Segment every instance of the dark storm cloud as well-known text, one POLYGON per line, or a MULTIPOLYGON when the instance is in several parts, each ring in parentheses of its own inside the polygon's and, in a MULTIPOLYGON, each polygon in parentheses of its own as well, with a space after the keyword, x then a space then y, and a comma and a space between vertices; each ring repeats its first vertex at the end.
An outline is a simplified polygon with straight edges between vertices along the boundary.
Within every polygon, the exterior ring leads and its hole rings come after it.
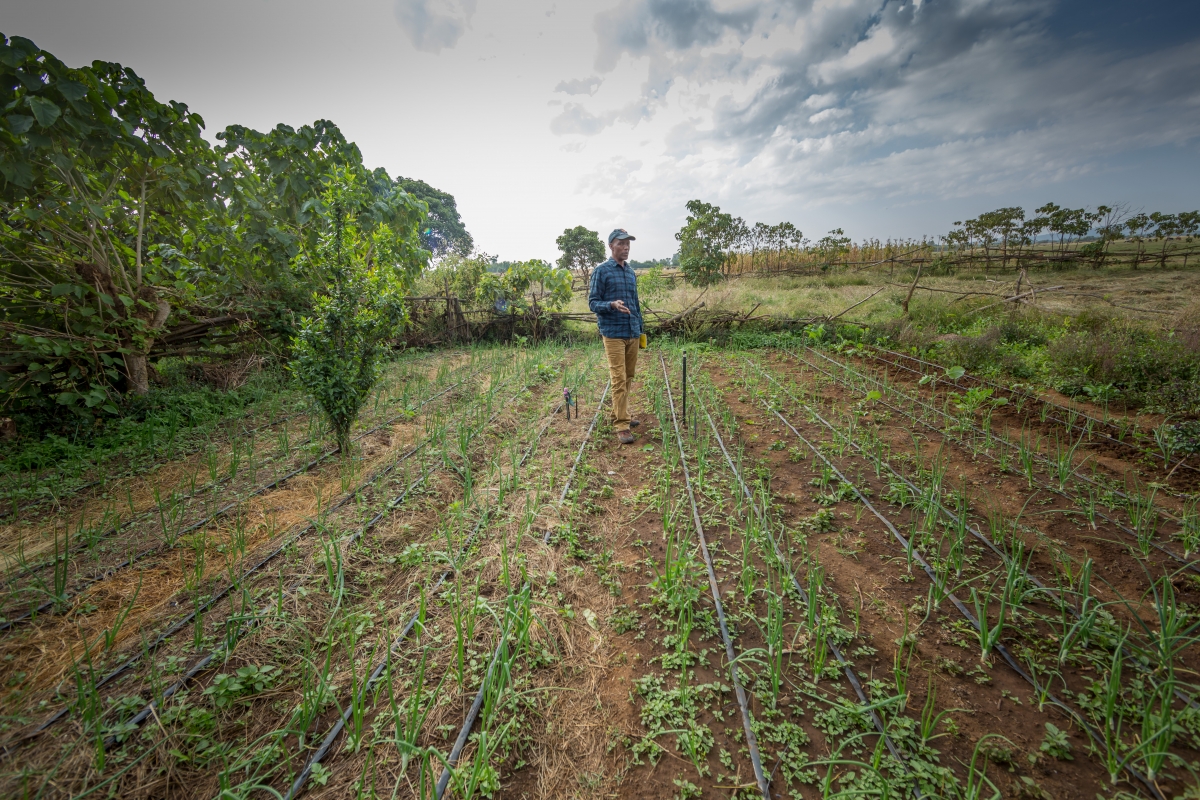
MULTIPOLYGON (((623 54, 648 57, 650 74, 640 99, 645 117, 655 112, 672 86, 685 82, 713 96, 711 119, 679 124, 666 139, 669 154, 681 159, 714 145, 724 147, 738 165, 764 160, 784 192, 823 190, 852 197, 869 190, 900 191, 919 185, 926 191, 964 191, 987 182, 1006 183, 1096 169, 1109 156, 1137 148, 1194 143, 1200 131, 1200 12, 1177 3, 1178 14, 1149 14, 1109 0, 1051 3, 1028 0, 900 0, 850 0, 837 4, 768 0, 720 13, 707 3, 629 0, 596 18, 600 69, 613 69, 623 54), (1155 38, 1154 29, 1175 22, 1170 32, 1155 38), (1111 28, 1124 26, 1126 37, 1113 37, 1111 28)), ((591 121, 588 134, 628 116, 629 105, 621 114, 577 110, 591 121)))
POLYGON ((685 50, 694 46, 713 44, 729 30, 745 34, 751 30, 760 10, 753 5, 731 12, 717 11, 709 0, 625 0, 618 7, 598 15, 594 25, 599 42, 596 64, 601 71, 612 70, 622 53, 642 55, 652 48, 663 47, 674 50, 685 50))
POLYGON ((602 79, 596 76, 592 76, 585 79, 562 80, 556 87, 554 91, 574 95, 586 94, 590 96, 595 94, 596 91, 602 83, 602 79))
POLYGON ((462 0, 458 3, 435 0, 396 0, 394 10, 397 21, 418 50, 434 53, 455 46, 467 28, 476 8, 476 0, 462 0))

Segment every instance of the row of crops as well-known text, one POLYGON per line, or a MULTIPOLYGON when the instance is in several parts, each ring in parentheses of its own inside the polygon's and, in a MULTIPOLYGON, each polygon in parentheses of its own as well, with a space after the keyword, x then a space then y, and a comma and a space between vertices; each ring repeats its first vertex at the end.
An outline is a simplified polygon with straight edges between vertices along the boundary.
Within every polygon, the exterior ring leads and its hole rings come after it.
POLYGON ((1193 497, 1165 482, 1134 483, 1132 463, 1187 485, 1190 466, 1172 461, 1102 421, 1039 401, 1000 403, 999 392, 963 375, 943 376, 942 386, 911 370, 896 370, 899 355, 858 351, 849 358, 804 348, 795 352, 710 354, 691 384, 693 418, 678 437, 669 392, 661 396, 666 473, 683 480, 659 499, 667 534, 662 566, 655 564, 645 605, 657 628, 663 674, 639 686, 649 738, 635 747, 654 758, 667 750, 692 762, 691 774, 674 778, 680 796, 701 796, 712 782, 750 795, 992 797, 1008 785, 996 772, 1009 771, 1019 797, 1176 796, 1194 784, 1200 719, 1195 698, 1195 510, 1193 497), (727 717, 745 706, 743 732, 727 717), (721 669, 709 664, 722 649, 730 650, 721 669))
POLYGON ((12 516, 0 533, 6 561, 0 648, 6 674, 0 778, 9 796, 439 797, 548 796, 805 797, 1183 797, 1196 782, 1200 711, 1195 699, 1197 532, 1193 465, 1126 421, 1057 405, 885 350, 804 348, 745 351, 690 347, 688 379, 672 346, 643 359, 638 395, 646 404, 636 447, 593 447, 608 440, 599 349, 482 349, 398 359, 356 423, 354 456, 335 455, 319 418, 299 408, 160 463, 153 472, 12 516), (564 386, 581 401, 582 418, 563 414, 564 386))
MULTIPOLYGON (((541 653, 530 637, 528 562, 537 558, 532 527, 562 503, 590 429, 555 414, 562 401, 550 379, 560 378, 594 406, 598 398, 589 382, 594 354, 566 364, 561 352, 495 350, 445 358, 439 365, 400 363, 383 383, 373 412, 360 421, 358 458, 331 460, 314 426, 309 444, 286 426, 262 442, 233 437, 218 470, 187 473, 176 488, 158 491, 146 508, 126 497, 64 531, 45 519, 57 549, 10 564, 4 659, 20 676, 7 698, 9 789, 18 793, 238 793, 271 786, 290 794, 328 782, 337 761, 364 756, 383 769, 412 762, 415 780, 433 785, 459 759, 480 763, 475 782, 487 781, 487 748, 446 753, 424 746, 421 721, 474 716, 485 737, 517 661, 541 653), (468 713, 477 690, 483 700, 468 713)), ((25 524, 20 542, 34 538, 25 524)))

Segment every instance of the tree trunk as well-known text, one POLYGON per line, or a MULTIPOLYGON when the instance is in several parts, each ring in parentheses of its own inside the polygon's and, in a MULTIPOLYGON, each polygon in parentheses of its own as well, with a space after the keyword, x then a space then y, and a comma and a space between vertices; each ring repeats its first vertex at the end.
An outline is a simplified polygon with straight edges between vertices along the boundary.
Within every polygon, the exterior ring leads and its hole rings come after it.
POLYGON ((170 315, 170 304, 159 298, 150 286, 144 286, 139 290, 137 300, 154 305, 153 311, 139 306, 132 316, 145 321, 147 334, 139 343, 131 339, 127 344, 132 350, 125 355, 126 372, 131 391, 138 395, 146 395, 149 391, 149 375, 148 354, 156 338, 151 333, 161 330, 170 315))

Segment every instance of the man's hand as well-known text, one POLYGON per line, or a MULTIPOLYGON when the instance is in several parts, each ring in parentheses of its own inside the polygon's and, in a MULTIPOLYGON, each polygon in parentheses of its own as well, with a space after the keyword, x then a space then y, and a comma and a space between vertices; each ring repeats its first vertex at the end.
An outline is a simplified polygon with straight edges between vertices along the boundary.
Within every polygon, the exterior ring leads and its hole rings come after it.
POLYGON ((621 299, 610 302, 610 309, 626 314, 631 314, 630 310, 621 299))

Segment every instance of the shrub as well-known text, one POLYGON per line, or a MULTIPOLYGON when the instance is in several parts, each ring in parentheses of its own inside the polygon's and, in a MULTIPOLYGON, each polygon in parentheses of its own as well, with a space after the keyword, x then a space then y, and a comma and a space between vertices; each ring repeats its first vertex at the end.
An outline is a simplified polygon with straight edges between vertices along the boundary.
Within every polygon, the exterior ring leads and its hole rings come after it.
POLYGON ((323 199, 329 224, 321 239, 314 261, 332 277, 328 295, 314 298, 314 315, 303 320, 294 343, 292 371, 326 414, 341 452, 349 452, 351 426, 382 371, 382 357, 390 341, 407 318, 400 299, 425 261, 426 252, 418 248, 415 223, 396 237, 392 228, 361 228, 354 210, 362 204, 366 190, 348 170, 339 170, 329 179, 323 199))

